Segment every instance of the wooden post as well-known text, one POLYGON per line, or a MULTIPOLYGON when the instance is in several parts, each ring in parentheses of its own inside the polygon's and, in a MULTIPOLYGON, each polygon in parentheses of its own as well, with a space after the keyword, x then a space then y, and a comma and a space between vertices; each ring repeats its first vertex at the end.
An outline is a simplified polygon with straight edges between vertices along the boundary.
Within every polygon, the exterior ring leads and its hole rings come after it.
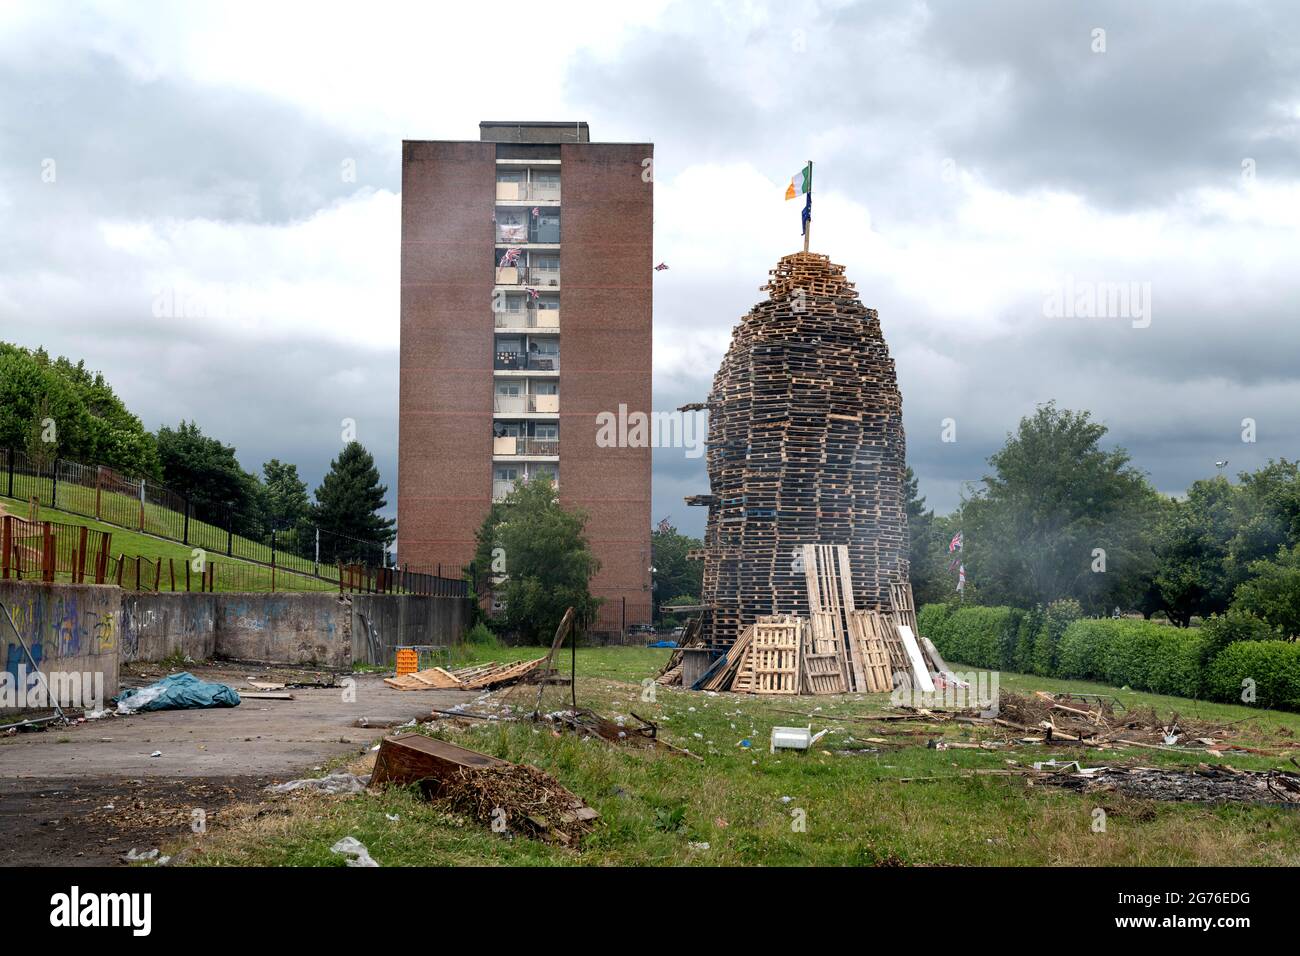
POLYGON ((101 549, 97 559, 96 576, 96 584, 104 584, 106 580, 109 558, 110 560, 111 533, 105 531, 102 535, 101 549))
POLYGON ((191 589, 191 576, 190 578, 191 563, 187 559, 184 563, 185 569, 185 589, 188 593, 191 589))
POLYGON ((169 556, 168 560, 170 583, 170 590, 175 592, 176 588, 176 579, 174 565, 174 559, 169 556))
POLYGON ((161 558, 156 562, 155 569, 155 576, 153 589, 156 593, 160 588, 161 571, 161 558))
POLYGON ((79 545, 77 553, 77 559, 74 563, 75 571, 73 580, 77 583, 84 583, 88 540, 88 528, 83 525, 79 531, 79 545))
POLYGON ((140 591, 141 573, 141 564, 142 556, 138 555, 135 564, 135 590, 140 591))
POLYGON ((122 587, 125 562, 125 557, 124 553, 119 555, 119 562, 117 567, 116 582, 118 587, 122 587))
MULTIPOLYGON (((12 527, 13 517, 6 514, 3 518, 3 527, 0 544, 3 548, 3 555, 0 561, 2 568, 3 579, 9 579, 10 573, 12 546, 12 527)), ((9 460, 12 466, 12 452, 9 460)))
POLYGON ((53 583, 57 561, 57 555, 52 523, 47 521, 44 525, 43 532, 43 560, 42 577, 45 582, 53 583))

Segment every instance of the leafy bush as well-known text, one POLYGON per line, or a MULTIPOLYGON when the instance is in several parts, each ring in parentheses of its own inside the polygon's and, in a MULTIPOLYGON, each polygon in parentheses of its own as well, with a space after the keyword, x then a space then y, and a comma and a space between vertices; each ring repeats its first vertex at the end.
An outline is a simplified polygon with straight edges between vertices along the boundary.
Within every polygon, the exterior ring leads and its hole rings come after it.
POLYGON ((1043 610, 1037 607, 1025 612, 1017 629, 1015 649, 1010 669, 1018 672, 1027 673, 1031 671, 1035 641, 1043 623, 1043 610))
POLYGON ((496 636, 483 622, 478 622, 465 633, 465 642, 472 645, 491 648, 498 647, 499 642, 496 636))
POLYGON ((1043 676, 1051 676, 1057 673, 1058 647, 1061 638, 1068 626, 1082 617, 1083 612, 1080 603, 1073 599, 1061 599, 1050 603, 1042 615, 1042 623, 1035 637, 1030 665, 1031 672, 1043 676))
POLYGON ((1098 680, 1118 686, 1185 697, 1199 697, 1201 692, 1201 654, 1202 638, 1196 629, 1178 628, 1146 621, 1101 619, 1075 621, 1067 627, 1060 641, 1057 676, 1064 678, 1098 680))
POLYGON ((922 634, 934 642, 941 655, 951 663, 960 663, 970 666, 998 669, 1004 668, 1004 660, 1014 656, 1015 639, 1023 612, 1016 609, 1000 607, 925 605, 918 614, 918 626, 922 634))
POLYGON ((1243 702, 1243 682, 1253 681, 1254 705, 1300 711, 1300 644, 1271 640, 1238 642, 1229 645, 1215 657, 1207 672, 1206 684, 1207 694, 1214 699, 1231 703, 1250 702, 1248 698, 1243 702))
POLYGON ((1277 631, 1266 622, 1253 614, 1234 608, 1221 615, 1213 615, 1202 625, 1199 631, 1203 639, 1202 648, 1202 666, 1207 667, 1220 652, 1231 644, 1240 642, 1273 640, 1279 638, 1277 631))
POLYGON ((1110 640, 1115 621, 1086 619, 1074 622, 1067 627, 1059 642, 1057 676, 1065 678, 1100 681, 1104 679, 1104 652, 1110 640))

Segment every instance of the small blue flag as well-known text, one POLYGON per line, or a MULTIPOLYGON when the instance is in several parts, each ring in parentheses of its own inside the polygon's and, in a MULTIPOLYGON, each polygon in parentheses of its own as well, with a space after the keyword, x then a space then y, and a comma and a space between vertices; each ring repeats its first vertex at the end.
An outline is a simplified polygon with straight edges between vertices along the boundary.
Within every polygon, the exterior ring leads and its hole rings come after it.
POLYGON ((812 198, 811 191, 807 195, 806 204, 802 211, 802 225, 801 234, 806 235, 811 216, 812 198))

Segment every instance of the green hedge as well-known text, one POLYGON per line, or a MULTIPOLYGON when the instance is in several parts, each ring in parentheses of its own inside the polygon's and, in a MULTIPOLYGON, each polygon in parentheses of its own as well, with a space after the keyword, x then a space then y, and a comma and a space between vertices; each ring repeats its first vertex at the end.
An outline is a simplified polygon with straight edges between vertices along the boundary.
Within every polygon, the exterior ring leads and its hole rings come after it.
POLYGON ((1077 602, 1056 602, 1041 612, 1002 607, 927 605, 918 613, 919 628, 951 662, 977 667, 1036 673, 1042 676, 1101 681, 1119 686, 1186 697, 1201 696, 1201 636, 1195 631, 1145 621, 1080 619, 1077 602))
POLYGON ((1217 700, 1234 703, 1251 702, 1242 700, 1244 680, 1254 681, 1255 706, 1300 711, 1300 644, 1278 640, 1240 642, 1231 644, 1215 657, 1207 672, 1206 684, 1208 695, 1217 700))
POLYGON ((1133 689, 1190 698, 1206 697, 1230 703, 1241 703, 1242 680, 1254 680, 1257 706, 1300 711, 1300 644, 1279 640, 1275 631, 1250 616, 1232 612, 1222 618, 1212 618, 1204 627, 1186 629, 1144 620, 1078 619, 1075 602, 1056 602, 1047 608, 1028 611, 1013 608, 931 604, 918 610, 919 629, 952 664, 1094 681, 1133 689))

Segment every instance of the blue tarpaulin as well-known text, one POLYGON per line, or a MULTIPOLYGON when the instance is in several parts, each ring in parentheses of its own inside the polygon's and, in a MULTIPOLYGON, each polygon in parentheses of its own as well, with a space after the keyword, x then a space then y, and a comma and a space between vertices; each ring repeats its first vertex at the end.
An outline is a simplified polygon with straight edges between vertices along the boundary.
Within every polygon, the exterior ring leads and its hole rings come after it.
POLYGON ((674 640, 660 640, 646 645, 647 647, 656 648, 676 648, 678 643, 674 640))
POLYGON ((240 704, 240 697, 231 687, 221 684, 203 681, 188 672, 181 672, 169 676, 149 686, 124 690, 116 699, 119 714, 161 710, 220 707, 234 707, 240 704))

